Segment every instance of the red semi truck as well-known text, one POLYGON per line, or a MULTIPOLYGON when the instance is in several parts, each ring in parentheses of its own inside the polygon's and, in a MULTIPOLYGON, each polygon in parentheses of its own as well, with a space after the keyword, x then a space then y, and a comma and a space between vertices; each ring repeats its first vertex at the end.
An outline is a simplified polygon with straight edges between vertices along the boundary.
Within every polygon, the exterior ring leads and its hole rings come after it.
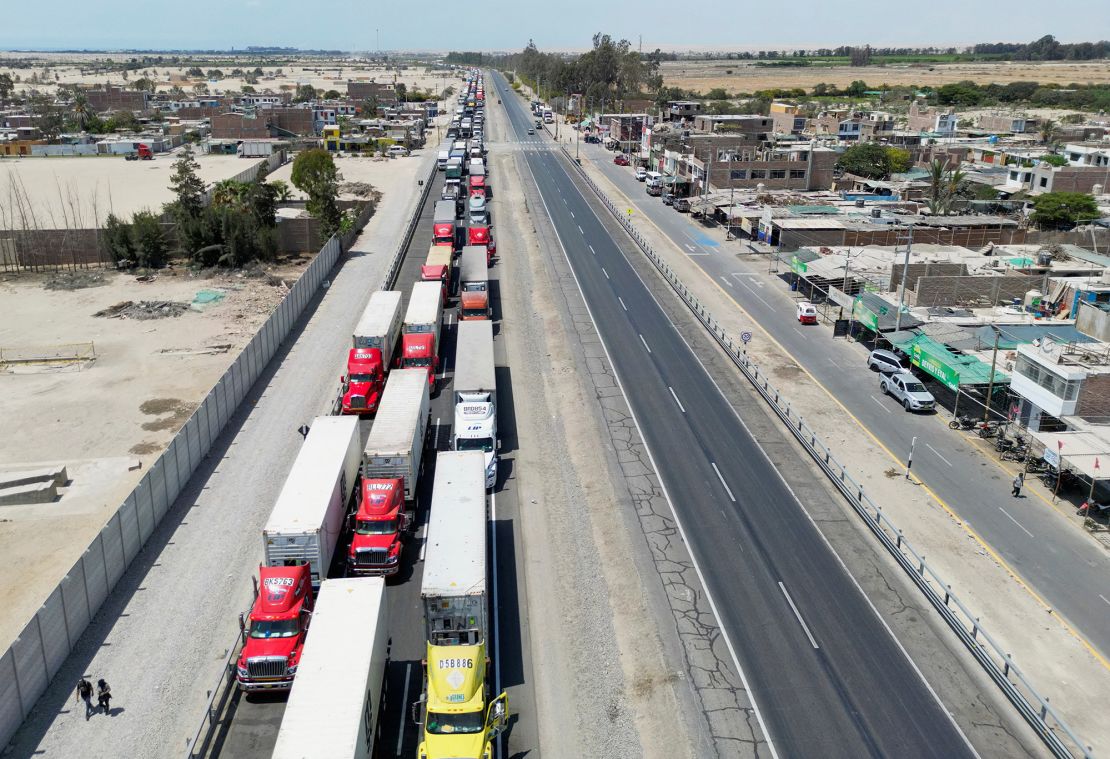
POLYGON ((453 251, 450 246, 442 245, 432 245, 425 262, 421 267, 421 281, 430 282, 440 282, 442 287, 442 299, 445 306, 449 295, 453 257, 453 251))
POLYGON ((357 325, 352 338, 352 348, 348 351, 347 372, 340 379, 340 413, 345 414, 375 414, 385 383, 385 377, 400 337, 401 319, 401 293, 394 291, 378 291, 373 294, 357 325))
POLYGON ((288 690, 292 685, 307 633, 314 599, 310 579, 310 568, 307 563, 294 566, 260 567, 260 582, 259 591, 248 617, 239 616, 244 642, 236 667, 236 679, 239 688, 245 691, 272 690, 288 690))
POLYGON ((347 558, 348 573, 353 575, 390 576, 396 574, 400 567, 402 544, 402 534, 409 529, 413 514, 406 509, 404 482, 402 478, 388 479, 366 479, 362 481, 360 505, 354 519, 352 539, 347 558))
POLYGON ((487 267, 490 263, 492 258, 496 253, 496 244, 493 237, 491 228, 487 226, 471 226, 467 228, 467 246, 484 246, 487 251, 487 267))
POLYGON ((413 286, 408 306, 402 327, 402 368, 425 368, 428 373, 428 382, 434 391, 435 379, 438 364, 438 349, 442 308, 442 285, 434 282, 416 282, 413 286))

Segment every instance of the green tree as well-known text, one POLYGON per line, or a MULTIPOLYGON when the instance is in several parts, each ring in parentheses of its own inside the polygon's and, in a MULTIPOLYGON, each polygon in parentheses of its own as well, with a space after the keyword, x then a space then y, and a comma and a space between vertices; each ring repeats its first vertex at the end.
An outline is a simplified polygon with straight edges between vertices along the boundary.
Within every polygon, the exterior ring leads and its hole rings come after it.
POLYGON ((292 183, 309 197, 306 207, 310 214, 321 220, 323 237, 328 238, 338 229, 341 218, 337 203, 339 174, 331 154, 324 149, 317 148, 300 152, 294 161, 291 176, 292 183))
POLYGON ((1030 218, 1037 226, 1053 228, 1070 226, 1082 221, 1088 221, 1099 217, 1098 206, 1093 197, 1083 193, 1061 192, 1052 192, 1037 196, 1033 201, 1034 210, 1030 218))
POLYGON ((145 91, 153 93, 156 89, 156 84, 151 78, 143 77, 136 80, 132 83, 133 88, 139 91, 145 91))
POLYGON ((174 172, 171 177, 170 187, 174 194, 176 199, 173 204, 180 225, 182 218, 195 218, 199 216, 205 202, 205 185, 198 175, 199 165, 195 158, 191 147, 186 145, 181 154, 174 162, 174 172))
POLYGON ((886 148, 874 143, 862 143, 848 148, 840 157, 836 164, 844 171, 859 176, 874 179, 880 179, 887 176, 891 173, 891 160, 886 148))
POLYGON ((844 91, 845 95, 852 98, 862 98, 866 96, 867 86, 865 82, 861 80, 854 80, 844 91))
POLYGON ((324 98, 330 100, 334 100, 339 99, 342 97, 341 93, 336 90, 332 89, 328 90, 324 93, 324 98))
POLYGON ((75 124, 79 130, 84 130, 88 125, 91 116, 93 115, 86 96, 83 92, 79 91, 74 96, 72 107, 72 111, 75 124))
POLYGON ((912 168, 913 164, 911 153, 907 150, 894 147, 886 147, 886 151, 891 173, 903 173, 908 171, 912 168))
POLYGON ((160 268, 164 266, 169 256, 169 244, 160 220, 156 215, 148 211, 141 211, 133 214, 131 226, 131 234, 136 264, 141 267, 148 268, 160 268))
POLYGON ((130 263, 134 261, 135 255, 131 236, 130 225, 113 214, 109 214, 106 220, 104 230, 103 243, 113 263, 120 265, 124 262, 130 263))
POLYGON ((195 66, 186 69, 186 76, 196 78, 203 77, 204 73, 199 67, 195 66))
POLYGON ((403 83, 399 82, 395 84, 395 89, 398 101, 403 102, 407 100, 407 86, 403 83))
POLYGON ((0 102, 7 102, 14 92, 14 82, 11 75, 3 72, 0 76, 0 102))
POLYGON ((307 102, 315 100, 317 96, 316 88, 308 84, 298 85, 292 101, 297 102, 307 102))
POLYGON ((1067 159, 1063 156, 1056 154, 1045 154, 1039 157, 1039 160, 1049 165, 1058 167, 1067 165, 1068 163, 1067 159))
POLYGON ((287 202, 292 199, 292 188, 288 183, 283 180, 274 180, 268 183, 274 190, 275 198, 278 202, 287 202))
POLYGON ((1046 145, 1052 144, 1056 139, 1059 133, 1059 129, 1057 123, 1051 119, 1047 119, 1038 126, 1038 135, 1042 143, 1046 145))

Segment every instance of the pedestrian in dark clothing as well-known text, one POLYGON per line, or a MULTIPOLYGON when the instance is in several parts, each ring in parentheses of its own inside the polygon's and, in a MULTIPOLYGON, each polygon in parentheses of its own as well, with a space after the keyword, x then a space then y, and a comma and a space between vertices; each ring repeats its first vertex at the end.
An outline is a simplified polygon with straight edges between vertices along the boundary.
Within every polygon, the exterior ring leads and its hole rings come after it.
POLYGON ((91 699, 93 688, 92 683, 83 677, 77 683, 75 700, 84 700, 86 707, 86 720, 88 720, 93 710, 91 699))
POLYGON ((1024 472, 1019 472, 1013 481, 1012 486, 1013 487, 1012 494, 1013 497, 1019 497, 1021 489, 1023 485, 1024 476, 1024 472))
POLYGON ((110 710, 110 706, 111 692, 110 687, 104 679, 99 679, 97 683, 98 705, 104 710, 105 714, 109 714, 110 710))

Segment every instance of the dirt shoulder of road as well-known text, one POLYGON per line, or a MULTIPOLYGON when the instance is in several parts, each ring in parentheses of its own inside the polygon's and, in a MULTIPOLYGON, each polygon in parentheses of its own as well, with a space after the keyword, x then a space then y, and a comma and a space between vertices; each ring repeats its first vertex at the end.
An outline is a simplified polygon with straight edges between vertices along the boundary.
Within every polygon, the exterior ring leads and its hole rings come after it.
MULTIPOLYGON (((745 312, 742 307, 647 218, 638 214, 634 222, 652 247, 668 263, 729 334, 738 336, 745 329, 757 334, 747 353, 789 398, 792 407, 821 437, 837 458, 849 468, 889 516, 970 607, 979 612, 983 625, 1006 649, 1077 732, 1096 747, 1110 745, 1110 728, 1089 705, 1110 698, 1110 669, 1067 625, 998 560, 992 550, 963 522, 916 483, 903 478, 900 466, 856 421, 844 413, 834 399, 745 312)), ((588 161, 583 161, 586 171, 605 193, 619 202, 622 192, 588 161)), ((855 518, 847 503, 840 501, 845 513, 855 518)))

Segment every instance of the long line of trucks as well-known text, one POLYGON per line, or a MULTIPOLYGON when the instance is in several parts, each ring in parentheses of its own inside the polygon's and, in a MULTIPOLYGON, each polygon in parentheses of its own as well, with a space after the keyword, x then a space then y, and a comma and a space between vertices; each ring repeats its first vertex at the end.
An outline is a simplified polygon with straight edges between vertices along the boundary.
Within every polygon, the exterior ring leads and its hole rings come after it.
MULTIPOLYGON (((416 283, 402 319, 400 292, 375 292, 354 331, 337 414, 314 419, 263 530, 263 556, 252 609, 239 618, 244 642, 236 662, 236 680, 243 691, 291 690, 272 755, 276 759, 372 759, 380 730, 390 645, 385 579, 400 568, 402 542, 412 526, 430 416, 430 387, 434 380, 442 314, 442 274, 425 278, 431 281, 416 283), (376 413, 366 444, 360 447, 357 413, 376 413), (351 536, 345 555, 336 556, 344 532, 351 536), (328 579, 338 566, 347 578, 328 579), (401 354, 399 367, 389 372, 397 351, 401 354)), ((492 759, 494 741, 508 723, 507 697, 503 692, 491 699, 489 683, 488 512, 486 490, 496 484, 497 456, 496 398, 492 323, 488 319, 488 295, 484 319, 459 323, 454 394, 455 417, 450 451, 438 454, 427 528, 421 599, 424 624, 423 694, 411 708, 423 730, 417 755, 423 759, 492 759)), ((480 112, 483 99, 480 75, 473 75, 467 94, 480 112)), ((444 264, 442 255, 425 265, 451 267, 450 248, 444 264)), ((475 246, 469 261, 487 250, 475 246)))

